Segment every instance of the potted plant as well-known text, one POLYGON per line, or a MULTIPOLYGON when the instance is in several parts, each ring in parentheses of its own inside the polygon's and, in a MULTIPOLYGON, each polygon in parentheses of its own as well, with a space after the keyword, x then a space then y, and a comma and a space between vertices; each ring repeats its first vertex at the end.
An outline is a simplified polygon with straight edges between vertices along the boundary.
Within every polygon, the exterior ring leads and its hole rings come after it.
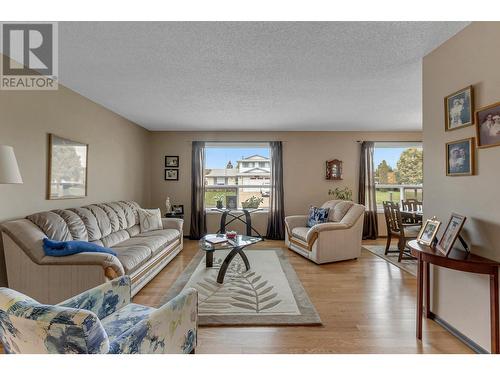
POLYGON ((334 199, 350 201, 352 201, 352 190, 347 187, 343 187, 345 188, 339 188, 331 189, 328 191, 328 195, 330 195, 334 197, 334 199))
POLYGON ((216 206, 218 209, 222 209, 223 208, 223 204, 224 196, 223 194, 219 194, 214 196, 214 200, 216 201, 216 206))
POLYGON ((252 196, 244 201, 243 203, 242 201, 242 208, 246 209, 249 208, 258 208, 260 204, 264 202, 264 200, 263 198, 259 198, 255 196, 252 196))

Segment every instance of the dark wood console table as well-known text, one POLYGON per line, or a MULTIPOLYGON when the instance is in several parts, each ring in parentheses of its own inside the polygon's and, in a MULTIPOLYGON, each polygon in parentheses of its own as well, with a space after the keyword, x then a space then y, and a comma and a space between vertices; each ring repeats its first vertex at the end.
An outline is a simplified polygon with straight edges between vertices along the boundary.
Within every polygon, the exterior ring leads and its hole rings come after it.
POLYGON ((408 243, 412 255, 417 258, 418 262, 417 287, 417 314, 416 335, 417 339, 422 340, 422 319, 424 311, 424 289, 425 291, 425 317, 431 320, 434 316, 430 309, 430 264, 459 271, 482 274, 490 275, 490 309, 491 331, 491 353, 497 354, 500 353, 499 340, 499 302, 498 269, 500 263, 457 249, 453 249, 447 257, 434 248, 418 243, 415 239, 408 243))

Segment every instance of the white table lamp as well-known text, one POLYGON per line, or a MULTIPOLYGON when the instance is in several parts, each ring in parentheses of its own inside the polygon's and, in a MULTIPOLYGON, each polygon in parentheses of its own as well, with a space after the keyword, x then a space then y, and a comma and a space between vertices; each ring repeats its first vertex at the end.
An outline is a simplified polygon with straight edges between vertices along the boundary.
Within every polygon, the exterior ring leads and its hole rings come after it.
POLYGON ((23 183, 21 175, 18 166, 13 147, 5 145, 0 145, 0 184, 21 184, 23 183))

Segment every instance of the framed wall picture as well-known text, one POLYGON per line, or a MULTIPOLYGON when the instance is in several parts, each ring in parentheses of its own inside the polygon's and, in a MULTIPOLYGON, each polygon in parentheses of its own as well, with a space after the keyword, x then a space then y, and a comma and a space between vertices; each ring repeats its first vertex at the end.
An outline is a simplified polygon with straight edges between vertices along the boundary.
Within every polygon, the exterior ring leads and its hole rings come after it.
POLYGON ((179 179, 179 170, 177 169, 165 169, 164 173, 164 177, 165 181, 178 181, 179 179))
POLYGON ((60 137, 53 134, 49 134, 48 178, 47 179, 47 199, 51 200, 62 199, 72 199, 87 197, 88 149, 88 145, 86 144, 60 137))
POLYGON ((446 172, 447 176, 466 176, 475 174, 475 139, 474 137, 446 143, 446 172))
POLYGON ((469 86, 447 96, 444 100, 445 114, 445 130, 448 131, 457 129, 472 125, 474 121, 473 112, 474 114, 474 95, 472 86, 469 86))
POLYGON ((453 247, 453 245, 461 230, 467 217, 454 213, 453 212, 444 232, 436 248, 447 257, 453 247))
POLYGON ((184 213, 184 205, 173 205, 172 207, 172 211, 174 214, 183 215, 184 213))
POLYGON ((434 239, 441 224, 441 222, 433 218, 434 219, 428 219, 422 227, 417 237, 417 241, 422 244, 430 246, 434 240, 434 239))
POLYGON ((179 168, 179 156, 165 156, 165 168, 179 168))
POLYGON ((477 139, 478 137, 478 148, 484 148, 496 146, 500 146, 500 102, 498 102, 479 109, 475 112, 477 139))
POLYGON ((326 179, 329 180, 342 180, 342 161, 337 159, 335 159, 326 162, 326 179))

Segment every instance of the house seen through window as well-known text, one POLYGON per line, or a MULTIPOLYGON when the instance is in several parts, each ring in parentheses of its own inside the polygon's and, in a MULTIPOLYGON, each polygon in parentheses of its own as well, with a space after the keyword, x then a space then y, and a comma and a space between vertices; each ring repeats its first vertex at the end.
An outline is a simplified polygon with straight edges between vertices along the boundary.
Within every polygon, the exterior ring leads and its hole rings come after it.
POLYGON ((378 142, 375 144, 374 157, 375 177, 377 206, 381 207, 383 201, 392 201, 398 203, 404 200, 411 199, 415 199, 421 202, 423 201, 423 154, 422 143, 404 142, 378 142))
POLYGON ((229 208, 233 209, 244 208, 268 208, 271 183, 271 166, 270 151, 268 143, 235 143, 214 142, 206 144, 205 155, 205 208, 229 208))

